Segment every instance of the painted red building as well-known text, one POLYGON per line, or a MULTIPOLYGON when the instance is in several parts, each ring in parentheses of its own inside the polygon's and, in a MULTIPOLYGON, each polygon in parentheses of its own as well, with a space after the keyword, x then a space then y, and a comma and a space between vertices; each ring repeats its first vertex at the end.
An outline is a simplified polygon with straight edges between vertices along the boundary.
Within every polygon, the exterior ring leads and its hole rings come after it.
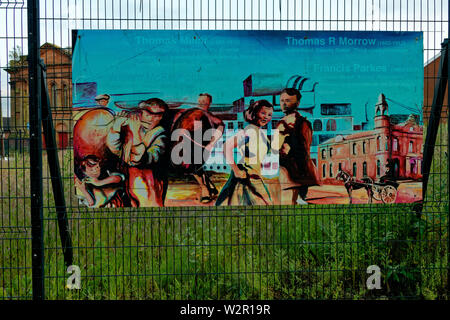
POLYGON ((417 116, 411 115, 402 122, 397 122, 399 117, 389 116, 387 103, 384 95, 380 94, 378 101, 375 107, 374 129, 344 136, 339 135, 322 143, 318 147, 318 174, 323 184, 334 184, 338 182, 335 178, 339 171, 343 170, 349 173, 357 179, 368 177, 377 180, 386 173, 388 160, 392 159, 394 177, 398 179, 412 179, 416 180, 422 178, 423 140, 423 126, 419 124, 417 116))

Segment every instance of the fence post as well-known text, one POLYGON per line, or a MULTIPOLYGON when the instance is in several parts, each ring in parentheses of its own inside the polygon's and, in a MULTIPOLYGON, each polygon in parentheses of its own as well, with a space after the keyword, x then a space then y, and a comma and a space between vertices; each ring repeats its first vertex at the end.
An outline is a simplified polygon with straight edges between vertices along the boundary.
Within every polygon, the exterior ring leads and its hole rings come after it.
POLYGON ((27 12, 28 20, 28 51, 29 89, 29 112, 30 134, 30 180, 31 202, 32 245, 32 287, 34 300, 42 300, 45 298, 44 285, 44 254, 43 231, 43 196, 42 173, 42 130, 41 125, 42 121, 41 98, 41 71, 39 67, 40 52, 39 39, 40 41, 39 22, 39 0, 29 0, 27 12))
MULTIPOLYGON (((449 190, 450 195, 450 140, 449 142, 450 134, 450 96, 448 88, 449 88, 449 82, 447 79, 447 183, 449 190)), ((450 206, 448 206, 447 227, 447 293, 450 294, 450 206)), ((450 38, 450 0, 447 5, 448 7, 447 19, 448 29, 447 38, 450 38)), ((448 62, 447 67, 447 77, 450 73, 450 65, 448 62)), ((450 57, 447 49, 447 51, 447 62, 450 57)), ((446 200, 449 202, 449 199, 446 200)))
POLYGON ((41 77, 41 109, 42 123, 47 155, 47 158, 50 172, 55 202, 56 211, 58 218, 58 227, 66 266, 72 265, 73 259, 72 243, 69 230, 63 184, 60 168, 58 156, 56 140, 50 103, 46 81, 46 67, 41 59, 39 66, 41 77))

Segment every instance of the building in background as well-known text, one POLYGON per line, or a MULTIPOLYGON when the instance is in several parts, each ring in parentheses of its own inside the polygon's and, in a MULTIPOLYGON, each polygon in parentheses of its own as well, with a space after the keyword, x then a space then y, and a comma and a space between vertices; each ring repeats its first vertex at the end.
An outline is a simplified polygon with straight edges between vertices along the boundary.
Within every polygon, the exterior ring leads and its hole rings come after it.
POLYGON ((339 135, 318 145, 319 158, 318 167, 320 180, 326 184, 338 183, 335 177, 339 171, 344 170, 357 179, 369 177, 375 181, 386 174, 388 160, 392 160, 394 179, 412 179, 416 180, 422 178, 423 142, 423 127, 420 123, 420 115, 410 115, 406 118, 402 115, 395 115, 389 116, 387 103, 384 95, 380 94, 375 108, 374 123, 374 129, 360 132, 349 135, 339 135))
MULTIPOLYGON (((441 53, 435 56, 426 62, 424 68, 424 101, 423 114, 424 122, 428 121, 430 114, 433 100, 434 96, 435 85, 437 80, 440 63, 441 53)), ((443 106, 441 114, 441 121, 446 122, 448 117, 448 109, 447 105, 448 99, 448 84, 445 91, 443 106)))
MULTIPOLYGON (((72 58, 70 50, 63 49, 50 43, 46 43, 41 46, 40 56, 46 66, 47 86, 51 105, 58 148, 65 148, 71 145, 70 140, 70 128, 72 99, 71 81, 72 73, 72 58)), ((10 112, 11 116, 10 123, 10 128, 14 128, 15 133, 23 134, 25 138, 29 130, 28 75, 28 65, 26 56, 19 56, 17 60, 10 61, 8 68, 4 69, 10 74, 9 82, 11 95, 10 112)))

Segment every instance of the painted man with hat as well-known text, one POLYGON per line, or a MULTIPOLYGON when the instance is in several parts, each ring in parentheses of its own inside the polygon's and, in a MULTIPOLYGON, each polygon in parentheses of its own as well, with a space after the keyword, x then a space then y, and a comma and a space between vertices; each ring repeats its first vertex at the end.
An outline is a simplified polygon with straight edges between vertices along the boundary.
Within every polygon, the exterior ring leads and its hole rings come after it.
POLYGON ((168 161, 166 157, 167 139, 166 131, 163 125, 168 109, 167 105, 163 100, 156 98, 152 98, 140 102, 137 109, 121 112, 116 116, 107 138, 107 144, 109 149, 120 158, 122 163, 124 164, 127 178, 126 183, 126 188, 133 207, 163 206, 165 196, 167 189, 167 167, 168 161))
POLYGON ((96 104, 102 107, 106 107, 108 104, 110 99, 110 95, 106 94, 100 94, 95 97, 96 104))

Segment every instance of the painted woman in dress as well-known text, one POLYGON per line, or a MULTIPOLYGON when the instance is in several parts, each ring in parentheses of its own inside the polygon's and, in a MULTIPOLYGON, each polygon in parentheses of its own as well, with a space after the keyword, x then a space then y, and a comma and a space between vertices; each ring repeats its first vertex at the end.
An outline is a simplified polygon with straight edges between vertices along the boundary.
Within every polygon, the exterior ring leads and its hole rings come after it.
POLYGON ((232 170, 229 179, 222 189, 216 201, 216 206, 223 205, 265 205, 274 204, 268 188, 264 182, 261 173, 262 167, 261 165, 269 149, 270 144, 266 134, 261 128, 268 124, 272 120, 273 106, 266 100, 258 100, 251 105, 244 113, 244 118, 249 124, 235 135, 227 140, 224 145, 224 152, 227 163, 231 165, 232 170), (237 148, 241 157, 240 161, 236 162, 234 158, 234 149, 237 148))

